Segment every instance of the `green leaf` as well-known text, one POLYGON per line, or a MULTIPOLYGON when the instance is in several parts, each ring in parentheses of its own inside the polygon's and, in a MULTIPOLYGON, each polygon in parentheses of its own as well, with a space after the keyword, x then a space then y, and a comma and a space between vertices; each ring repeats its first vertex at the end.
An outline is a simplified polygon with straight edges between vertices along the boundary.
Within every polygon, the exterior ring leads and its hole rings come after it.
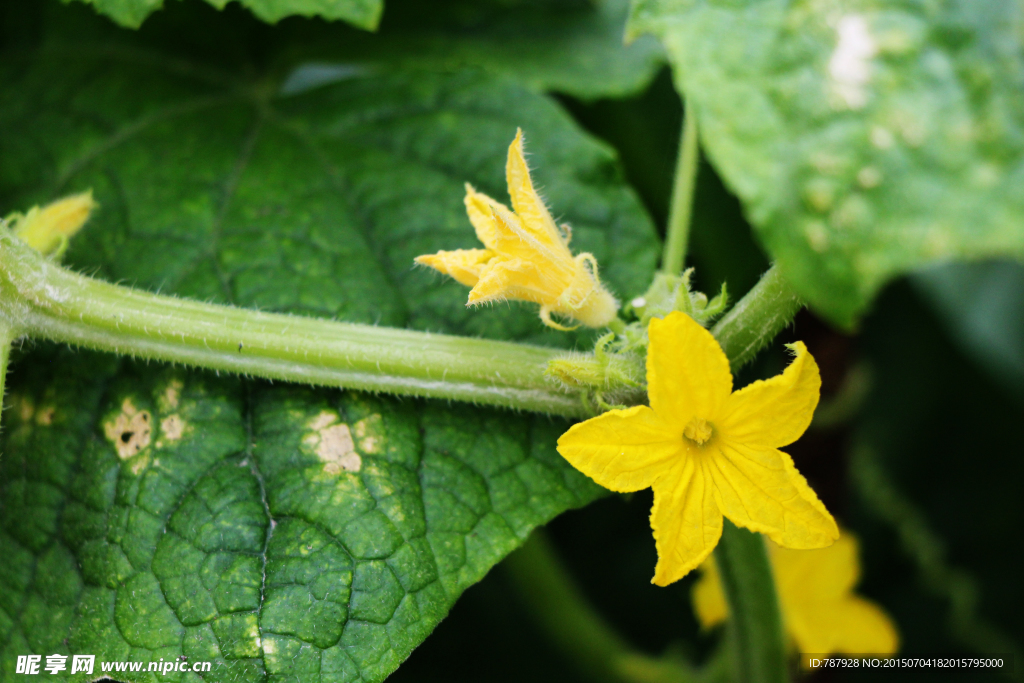
POLYGON ((654 32, 662 39, 674 64, 677 84, 700 117, 705 152, 741 199, 765 246, 810 305, 839 324, 851 325, 881 286, 894 275, 939 260, 1005 254, 1024 257, 1024 88, 1024 52, 1019 33, 1024 6, 1012 0, 986 2, 801 4, 775 0, 635 0, 630 33, 654 32))
POLYGON ((420 0, 392 0, 378 35, 348 29, 343 38, 331 27, 321 24, 288 25, 297 35, 288 54, 293 60, 304 56, 317 61, 295 76, 295 86, 307 79, 341 77, 355 69, 390 68, 444 70, 461 67, 474 67, 511 77, 536 90, 553 90, 585 99, 624 96, 638 92, 647 85, 664 62, 663 51, 656 39, 646 35, 624 46, 623 35, 629 5, 628 0, 603 0, 599 2, 488 3, 472 0, 424 3, 420 0))
MULTIPOLYGON (((363 29, 372 30, 378 26, 383 9, 383 0, 238 0, 241 4, 262 20, 273 23, 289 16, 299 15, 308 17, 317 16, 333 20, 343 20, 363 29)), ((78 0, 94 7, 96 11, 109 17, 123 27, 138 28, 148 16, 163 7, 164 0, 78 0)), ((210 5, 222 10, 230 0, 206 0, 210 5)))
MULTIPOLYGON (((98 661, 212 661, 204 680, 381 681, 431 631, 461 593, 526 538, 534 527, 603 493, 558 457, 553 444, 566 422, 468 406, 272 384, 40 346, 13 361, 0 460, 0 681, 13 680, 17 654, 95 654, 98 661)), ((534 307, 514 305, 469 312, 465 288, 412 266, 413 255, 476 242, 461 202, 465 180, 504 200, 504 153, 518 125, 524 127, 536 175, 556 213, 573 225, 575 246, 594 252, 611 287, 623 298, 642 290, 655 265, 658 240, 610 152, 582 133, 553 101, 513 81, 474 69, 436 73, 381 69, 292 95, 282 95, 272 73, 235 71, 107 41, 102 49, 68 44, 5 56, 0 71, 4 92, 19 94, 0 103, 0 213, 91 187, 101 207, 66 255, 71 265, 110 279, 181 296, 368 323, 563 344, 581 339, 542 330, 534 307)), ((109 674, 119 680, 157 680, 145 671, 109 674)))

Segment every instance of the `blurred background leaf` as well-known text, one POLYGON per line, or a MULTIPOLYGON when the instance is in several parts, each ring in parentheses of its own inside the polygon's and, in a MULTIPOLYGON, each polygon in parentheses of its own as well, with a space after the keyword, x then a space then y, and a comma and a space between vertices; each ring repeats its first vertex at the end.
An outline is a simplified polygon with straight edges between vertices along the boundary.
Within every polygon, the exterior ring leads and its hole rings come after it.
POLYGON ((912 281, 924 297, 932 304, 951 337, 1017 401, 1024 404, 1024 265, 1009 260, 979 263, 951 263, 927 269, 914 276, 912 281))
POLYGON ((630 35, 652 32, 662 38, 675 68, 676 83, 699 114, 706 154, 741 200, 763 244, 802 296, 821 316, 851 327, 883 284, 895 275, 940 260, 994 256, 1024 257, 1024 200, 1019 190, 1024 179, 1024 45, 1020 39, 1024 5, 1016 1, 884 4, 814 5, 753 1, 636 0, 631 18, 630 35))
MULTIPOLYGON (((310 17, 318 16, 334 20, 342 20, 364 29, 372 30, 377 26, 383 7, 383 0, 239 0, 240 4, 264 21, 275 22, 287 16, 298 15, 310 17)), ((165 0, 78 0, 90 5, 99 13, 107 16, 120 25, 129 28, 137 28, 152 13, 162 8, 165 0)), ((213 6, 221 10, 228 4, 229 0, 205 0, 213 6)))

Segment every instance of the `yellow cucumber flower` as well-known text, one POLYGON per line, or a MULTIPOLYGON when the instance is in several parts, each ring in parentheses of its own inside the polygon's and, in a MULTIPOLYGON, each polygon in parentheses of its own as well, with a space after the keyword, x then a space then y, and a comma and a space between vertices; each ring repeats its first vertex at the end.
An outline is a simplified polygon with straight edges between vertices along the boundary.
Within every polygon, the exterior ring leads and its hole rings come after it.
POLYGON ((725 515, 735 524, 766 535, 782 546, 801 550, 830 546, 839 535, 835 522, 786 453, 777 449, 796 441, 808 427, 819 398, 820 380, 817 364, 800 341, 792 346, 796 357, 781 375, 754 383, 734 393, 728 359, 711 334, 683 312, 672 312, 663 319, 651 319, 646 370, 650 405, 612 411, 573 426, 558 440, 558 451, 576 468, 610 490, 628 492, 653 487, 655 500, 650 518, 659 558, 652 583, 664 586, 676 581, 703 562, 719 542, 725 515))
POLYGON ((68 240, 76 234, 87 221, 91 213, 98 205, 93 199, 91 190, 79 194, 71 195, 55 201, 41 208, 37 206, 30 209, 23 215, 17 215, 12 226, 14 234, 35 250, 48 256, 66 248, 68 240))
MULTIPOLYGON (((859 578, 858 544, 854 536, 845 532, 831 547, 818 550, 793 550, 779 547, 773 543, 767 544, 786 630, 799 652, 807 654, 862 653, 893 654, 900 644, 898 634, 891 620, 877 605, 854 594, 853 589, 859 578)), ((725 620, 729 614, 715 561, 711 557, 701 566, 702 576, 692 588, 693 608, 703 628, 709 628, 725 620)))
POLYGON ((597 263, 592 254, 582 253, 574 257, 569 249, 570 232, 567 226, 558 227, 533 186, 523 152, 522 130, 518 130, 508 152, 506 175, 513 211, 467 184, 465 202, 469 219, 485 249, 463 249, 416 257, 416 262, 433 268, 472 288, 467 305, 514 299, 541 304, 540 317, 544 324, 557 329, 568 330, 551 319, 553 313, 595 328, 604 327, 617 316, 618 302, 599 282, 597 263))

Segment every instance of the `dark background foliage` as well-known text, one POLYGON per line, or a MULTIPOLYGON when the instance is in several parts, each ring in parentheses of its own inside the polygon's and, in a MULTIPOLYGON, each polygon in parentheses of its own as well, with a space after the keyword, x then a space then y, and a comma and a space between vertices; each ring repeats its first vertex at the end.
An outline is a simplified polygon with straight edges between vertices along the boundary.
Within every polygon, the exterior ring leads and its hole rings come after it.
MULTIPOLYGON (((860 592, 880 603, 897 621, 906 654, 957 655, 1002 652, 1024 641, 1024 599, 1017 556, 1024 511, 1020 489, 1024 476, 1024 395, 1020 369, 1024 363, 1024 290, 1020 265, 984 264, 933 270, 927 275, 904 278, 888 285, 856 333, 840 333, 806 312, 739 380, 776 373, 785 361, 781 343, 802 338, 821 363, 826 399, 841 393, 853 371, 870 376, 870 389, 853 414, 839 425, 813 430, 791 450, 797 464, 842 523, 862 539, 863 571, 860 592), (953 300, 947 292, 979 278, 989 284, 982 295, 953 300), (864 474, 870 465, 886 486, 864 474), (1002 341, 998 350, 984 343, 1002 341)), ((561 556, 599 611, 639 648, 656 654, 670 647, 699 659, 707 654, 717 634, 701 633, 688 605, 693 576, 664 590, 649 584, 656 557, 648 523, 650 492, 625 497, 613 496, 561 516, 548 527, 561 556)), ((480 583, 466 591, 449 616, 390 680, 406 683, 441 681, 583 681, 571 664, 543 638, 499 565, 480 583)), ((616 148, 628 178, 659 227, 665 223, 682 107, 665 70, 642 93, 625 98, 585 100, 559 94, 559 100, 581 126, 616 148)), ((701 169, 691 250, 699 288, 711 292, 725 281, 737 299, 768 265, 737 200, 706 163, 701 169)), ((37 30, 26 2, 4 2, 4 48, 31 43, 37 30)), ((903 672, 889 677, 879 672, 817 675, 814 680, 933 680, 933 671, 903 672)), ((210 39, 183 31, 177 39, 223 52, 216 58, 231 63, 239 46, 210 39)), ((248 45, 273 42, 289 30, 288 21, 277 30, 251 21, 248 45)), ((245 57, 272 60, 271 48, 245 57)), ((972 674, 970 680, 1001 680, 988 674, 972 674)))

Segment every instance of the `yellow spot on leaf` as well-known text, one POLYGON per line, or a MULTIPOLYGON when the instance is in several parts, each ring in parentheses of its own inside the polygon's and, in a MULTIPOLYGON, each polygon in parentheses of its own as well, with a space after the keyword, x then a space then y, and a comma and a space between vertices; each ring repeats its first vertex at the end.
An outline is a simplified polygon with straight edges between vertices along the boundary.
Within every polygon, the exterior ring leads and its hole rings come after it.
POLYGON ((170 412, 178 409, 182 388, 183 390, 183 382, 179 379, 172 379, 166 386, 163 392, 158 399, 158 405, 161 412, 170 412))
POLYGON ((52 424, 56 409, 52 406, 48 406, 39 409, 36 414, 36 424, 43 426, 48 426, 52 424))
POLYGON ((150 444, 152 427, 152 419, 149 411, 139 411, 134 405, 130 398, 125 398, 122 404, 121 411, 114 419, 104 423, 104 432, 106 436, 114 445, 119 457, 123 460, 132 457, 150 444))
POLYGON ((173 414, 164 418, 160 424, 161 434, 164 440, 172 443, 179 440, 183 435, 186 425, 178 414, 173 414))
POLYGON ((14 410, 21 422, 29 422, 32 418, 35 412, 35 407, 33 402, 29 397, 18 395, 12 395, 10 398, 10 405, 14 410))
POLYGON ((309 423, 310 432, 303 438, 302 443, 313 451, 322 462, 324 472, 328 474, 339 474, 343 472, 357 472, 361 469, 362 461, 355 447, 348 424, 340 423, 337 413, 324 410, 309 423))
POLYGON ((142 453, 129 460, 129 468, 133 475, 138 476, 150 465, 150 457, 148 453, 142 453))
POLYGON ((373 414, 368 417, 358 421, 353 426, 353 432, 356 439, 358 439, 358 447, 363 453, 370 454, 376 454, 382 451, 385 436, 382 417, 378 414, 373 414))

